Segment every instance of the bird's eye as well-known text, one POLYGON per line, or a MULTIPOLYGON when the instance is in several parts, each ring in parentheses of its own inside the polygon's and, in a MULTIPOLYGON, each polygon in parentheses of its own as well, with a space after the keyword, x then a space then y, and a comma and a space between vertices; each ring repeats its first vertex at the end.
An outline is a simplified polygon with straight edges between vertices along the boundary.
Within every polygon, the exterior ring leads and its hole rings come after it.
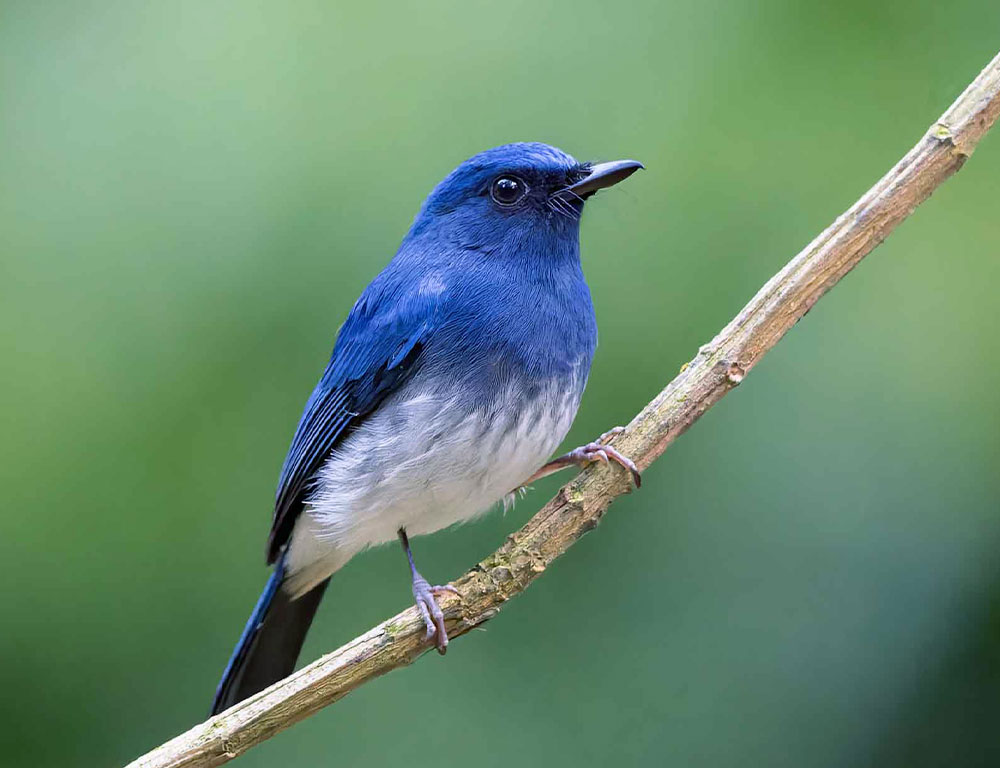
POLYGON ((490 190, 491 196, 495 202, 500 205, 509 207, 514 205, 521 201, 526 195, 528 191, 527 185, 518 177, 508 175, 497 178, 492 184, 490 190))

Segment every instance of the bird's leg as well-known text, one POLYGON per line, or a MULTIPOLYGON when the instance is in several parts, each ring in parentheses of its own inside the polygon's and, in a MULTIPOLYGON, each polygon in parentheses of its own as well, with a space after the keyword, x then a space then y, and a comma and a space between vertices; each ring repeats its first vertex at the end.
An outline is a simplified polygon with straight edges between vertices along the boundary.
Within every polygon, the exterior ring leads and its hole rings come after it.
POLYGON ((436 634, 436 644, 438 652, 444 656, 449 641, 444 623, 444 616, 435 599, 435 592, 448 592, 459 594, 457 589, 451 585, 431 586, 421 575, 416 568, 405 529, 401 527, 398 531, 398 535, 408 560, 412 577, 412 594, 426 627, 425 640, 436 634))
POLYGON ((609 439, 625 431, 625 427, 618 426, 604 433, 595 441, 579 447, 550 461, 544 465, 525 481, 523 485, 527 485, 539 479, 571 466, 583 467, 595 461, 602 461, 607 464, 611 459, 628 470, 637 488, 641 486, 641 476, 637 467, 631 460, 612 447, 606 444, 609 439))

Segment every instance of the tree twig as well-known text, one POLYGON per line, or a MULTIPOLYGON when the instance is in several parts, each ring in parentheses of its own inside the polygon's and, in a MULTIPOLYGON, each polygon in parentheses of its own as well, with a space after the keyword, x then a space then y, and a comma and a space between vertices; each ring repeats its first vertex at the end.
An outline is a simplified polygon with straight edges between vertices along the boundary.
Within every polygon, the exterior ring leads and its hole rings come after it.
MULTIPOLYGON (((613 444, 643 468, 655 460, 675 439, 746 376, 758 362, 809 309, 941 184, 961 167, 1000 114, 1000 58, 999 54, 899 163, 849 209, 765 284, 743 309, 643 410, 613 444)), ((410 663, 433 646, 424 639, 424 625, 415 608, 411 607, 277 684, 171 740, 132 763, 129 768, 199 768, 220 765, 342 697, 373 678, 410 663)), ((630 490, 629 474, 619 469, 600 466, 585 471, 566 485, 521 530, 509 536, 503 546, 454 582, 461 596, 441 599, 450 638, 455 638, 495 616, 504 602, 520 593, 583 534, 595 527, 612 501, 630 490)))

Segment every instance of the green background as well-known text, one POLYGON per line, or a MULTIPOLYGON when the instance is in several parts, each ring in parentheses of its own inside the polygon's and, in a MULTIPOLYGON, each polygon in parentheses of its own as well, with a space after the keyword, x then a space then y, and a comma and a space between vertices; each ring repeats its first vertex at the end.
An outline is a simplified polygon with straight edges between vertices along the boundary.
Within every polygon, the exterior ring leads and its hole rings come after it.
MULTIPOLYGON (((262 559, 275 480, 294 426, 350 303, 393 253, 425 193, 458 162, 482 148, 514 140, 543 140, 586 159, 640 158, 649 169, 589 204, 581 235, 602 337, 584 404, 567 443, 577 444, 630 417, 793 255, 900 158, 998 50, 1000 5, 992 0, 904 2, 473 3, 191 2, 6 2, 0 15, 0 434, 2 625, 0 632, 0 764, 15 766, 112 765, 125 762, 204 718, 218 675, 266 577, 262 559)), ((989 136, 966 168, 811 312, 750 376, 646 473, 643 490, 615 504, 603 524, 483 630, 366 687, 243 757, 240 765, 508 765, 909 766, 1000 762, 1000 358, 995 328, 1000 320, 1000 136, 989 136)), ((309 661, 408 605, 406 563, 394 546, 361 556, 335 578, 302 658, 309 661)), ((492 550, 559 486, 552 477, 510 512, 414 542, 421 568, 431 580, 449 580, 492 550)))

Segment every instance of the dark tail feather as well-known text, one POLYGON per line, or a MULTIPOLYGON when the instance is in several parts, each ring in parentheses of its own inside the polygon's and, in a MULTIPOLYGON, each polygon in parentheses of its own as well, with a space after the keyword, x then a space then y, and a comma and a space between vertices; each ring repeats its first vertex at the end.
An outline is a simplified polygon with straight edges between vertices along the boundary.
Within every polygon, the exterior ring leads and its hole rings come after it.
POLYGON ((211 714, 216 714, 291 674, 318 606, 329 583, 328 579, 293 601, 280 587, 284 572, 282 556, 259 599, 235 648, 217 688, 211 714))

